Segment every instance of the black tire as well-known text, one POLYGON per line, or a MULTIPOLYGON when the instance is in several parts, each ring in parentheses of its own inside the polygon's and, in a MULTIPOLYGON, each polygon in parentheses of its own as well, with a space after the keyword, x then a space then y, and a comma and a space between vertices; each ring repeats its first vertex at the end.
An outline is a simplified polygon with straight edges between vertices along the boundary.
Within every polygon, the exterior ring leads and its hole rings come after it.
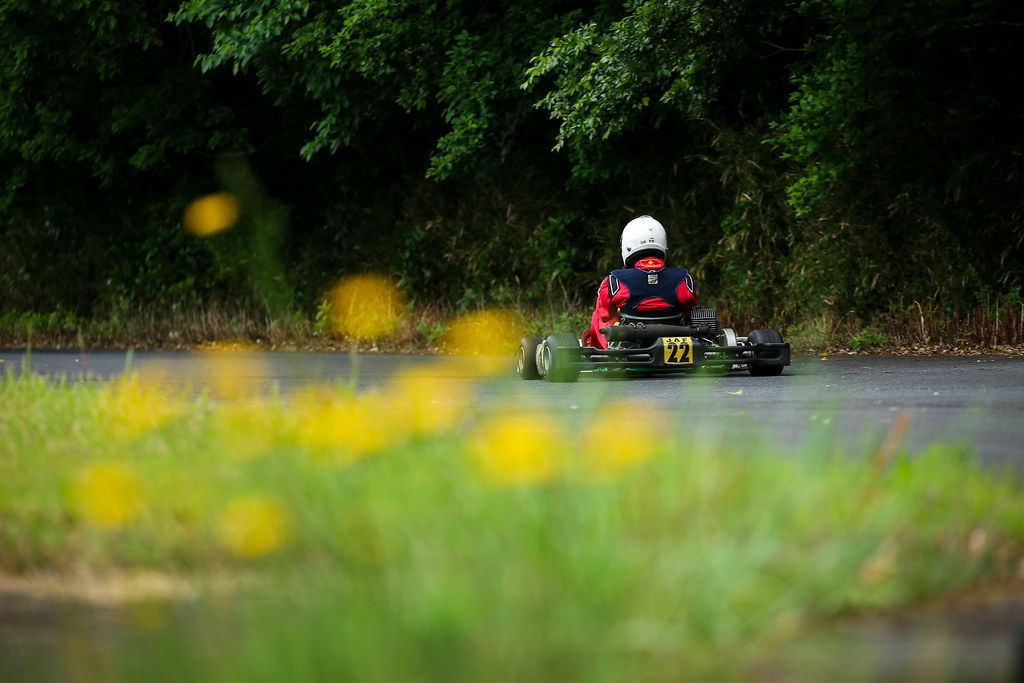
MULTIPOLYGON (((773 329, 758 329, 750 332, 747 337, 747 344, 774 343, 783 343, 783 337, 779 332, 773 329)), ((782 374, 784 367, 780 365, 774 366, 761 366, 750 364, 748 367, 749 374, 753 376, 778 376, 782 374)))
POLYGON ((533 380, 542 379, 536 363, 537 357, 537 347, 544 341, 539 337, 525 337, 521 340, 517 360, 517 372, 523 380, 533 380))
POLYGON ((580 341, 572 334, 563 333, 550 335, 543 343, 539 361, 544 364, 542 374, 546 380, 553 382, 574 382, 579 378, 580 369, 577 364, 580 360, 580 355, 572 350, 580 348, 580 341))

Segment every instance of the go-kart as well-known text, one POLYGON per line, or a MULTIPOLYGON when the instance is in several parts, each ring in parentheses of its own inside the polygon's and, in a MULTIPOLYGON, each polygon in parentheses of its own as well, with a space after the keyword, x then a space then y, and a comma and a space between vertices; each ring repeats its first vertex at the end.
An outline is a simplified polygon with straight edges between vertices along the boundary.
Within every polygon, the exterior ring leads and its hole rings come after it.
POLYGON ((599 329, 609 342, 609 349, 584 347, 573 333, 552 334, 545 339, 538 337, 523 337, 518 351, 517 372, 523 380, 545 379, 554 382, 575 382, 582 372, 614 372, 655 374, 703 371, 711 375, 744 368, 753 376, 778 376, 790 362, 790 348, 777 330, 758 329, 741 338, 730 328, 718 329, 715 309, 701 307, 693 310, 687 315, 664 318, 642 318, 622 315, 619 324, 599 329))

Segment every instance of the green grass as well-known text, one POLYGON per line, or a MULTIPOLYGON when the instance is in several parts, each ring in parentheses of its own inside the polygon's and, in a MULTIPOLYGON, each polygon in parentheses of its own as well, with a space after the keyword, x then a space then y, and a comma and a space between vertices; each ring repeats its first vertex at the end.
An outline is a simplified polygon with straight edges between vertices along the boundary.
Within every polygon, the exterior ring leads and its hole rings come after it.
POLYGON ((858 332, 852 336, 849 342, 849 347, 856 351, 862 351, 874 349, 881 349, 892 348, 894 345, 892 338, 884 332, 871 329, 865 329, 858 332))
MULTIPOLYGON (((87 383, 72 385, 9 377, 0 383, 0 565, 6 573, 90 573, 150 569, 194 578, 245 576, 235 589, 214 591, 186 609, 167 608, 158 626, 135 627, 98 649, 108 678, 127 680, 615 680, 744 679, 788 639, 842 615, 892 609, 979 585, 997 585, 1016 573, 1024 544, 1024 495, 1017 479, 984 472, 965 447, 935 445, 912 457, 844 453, 825 438, 797 451, 777 452, 762 443, 709 439, 695 443, 686 432, 668 433, 640 445, 605 441, 609 454, 633 448, 634 459, 597 463, 579 444, 592 427, 579 415, 554 425, 535 415, 521 416, 516 434, 543 453, 494 439, 495 415, 469 412, 447 426, 403 431, 396 416, 414 414, 424 396, 397 391, 357 401, 340 388, 305 401, 228 402, 182 396, 155 402, 149 388, 116 390, 87 383), (249 553, 226 533, 231 506, 239 500, 272 501, 270 519, 256 520, 252 534, 270 533, 269 551, 249 553), (107 488, 125 516, 104 526, 86 495, 110 462, 130 477, 107 488), (317 443, 315 430, 344 415, 351 421, 317 443), (387 435, 366 451, 352 445, 367 430, 387 435), (372 409, 369 422, 357 412, 314 412, 354 405, 372 409)), ((64 677, 82 662, 57 655, 41 673, 64 677)), ((0 663, 0 675, 25 673, 26 659, 0 663)))
MULTIPOLYGON (((445 336, 460 319, 460 314, 449 306, 408 304, 393 334, 380 340, 358 342, 332 333, 326 301, 313 311, 294 310, 275 318, 263 311, 215 304, 194 304, 144 308, 125 305, 85 318, 60 309, 45 314, 11 311, 0 314, 0 346, 22 346, 76 348, 112 347, 123 348, 187 348, 228 339, 260 345, 264 348, 313 349, 321 350, 354 349, 394 352, 433 352, 445 346, 445 336)), ((812 317, 796 318, 728 309, 725 301, 720 309, 719 326, 732 326, 741 336, 758 327, 778 328, 796 353, 810 353, 833 349, 849 349, 861 352, 934 353, 938 351, 963 350, 1019 354, 1024 343, 1024 308, 1015 297, 996 298, 965 312, 938 309, 932 304, 895 307, 862 320, 851 312, 842 317, 831 311, 812 317)), ((589 325, 592 308, 589 298, 585 303, 569 300, 543 308, 513 305, 509 310, 517 324, 508 337, 518 341, 520 332, 543 337, 555 332, 581 333, 589 325)))

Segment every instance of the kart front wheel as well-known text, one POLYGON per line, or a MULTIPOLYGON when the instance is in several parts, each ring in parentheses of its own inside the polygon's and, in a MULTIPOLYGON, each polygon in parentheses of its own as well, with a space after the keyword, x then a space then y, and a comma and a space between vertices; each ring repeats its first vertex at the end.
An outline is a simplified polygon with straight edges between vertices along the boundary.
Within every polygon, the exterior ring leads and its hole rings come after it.
MULTIPOLYGON (((773 329, 758 329, 750 332, 747 337, 747 344, 751 345, 765 343, 783 343, 782 335, 777 331, 773 329)), ((776 365, 762 366, 754 364, 748 364, 748 370, 750 375, 755 376, 777 376, 781 375, 784 369, 782 365, 776 365)))
POLYGON ((538 365, 542 375, 550 382, 574 382, 578 379, 580 371, 578 364, 581 355, 573 350, 580 348, 580 343, 578 338, 571 334, 562 333, 550 335, 542 344, 538 359, 538 365))
POLYGON ((527 380, 535 380, 541 378, 537 365, 537 352, 538 346, 544 341, 538 337, 524 337, 520 343, 517 359, 517 372, 522 379, 527 380))

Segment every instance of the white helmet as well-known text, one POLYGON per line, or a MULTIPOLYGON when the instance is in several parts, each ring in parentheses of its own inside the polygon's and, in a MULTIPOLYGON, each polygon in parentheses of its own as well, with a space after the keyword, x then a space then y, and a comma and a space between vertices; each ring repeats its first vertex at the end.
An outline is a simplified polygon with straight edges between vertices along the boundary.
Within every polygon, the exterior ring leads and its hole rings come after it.
POLYGON ((623 230, 621 240, 621 251, 624 264, 626 264, 629 257, 640 251, 655 250, 660 251, 663 257, 667 254, 667 235, 662 223, 648 215, 643 215, 628 222, 623 230))

